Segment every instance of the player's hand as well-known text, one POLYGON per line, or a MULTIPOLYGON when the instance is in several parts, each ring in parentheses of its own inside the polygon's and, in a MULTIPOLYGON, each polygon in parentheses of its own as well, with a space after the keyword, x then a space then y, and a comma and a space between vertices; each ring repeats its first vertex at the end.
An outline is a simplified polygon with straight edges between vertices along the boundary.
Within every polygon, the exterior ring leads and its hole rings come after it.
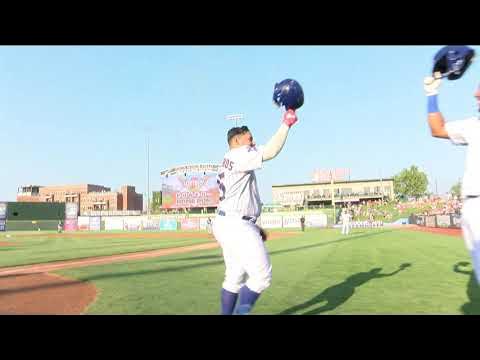
POLYGON ((283 123, 284 123, 289 127, 290 127, 295 124, 298 120, 294 110, 292 109, 290 109, 284 114, 283 119, 283 123))
POLYGON ((441 75, 439 72, 435 72, 433 76, 428 76, 424 78, 424 89, 427 96, 437 95, 438 94, 438 90, 441 84, 441 75))

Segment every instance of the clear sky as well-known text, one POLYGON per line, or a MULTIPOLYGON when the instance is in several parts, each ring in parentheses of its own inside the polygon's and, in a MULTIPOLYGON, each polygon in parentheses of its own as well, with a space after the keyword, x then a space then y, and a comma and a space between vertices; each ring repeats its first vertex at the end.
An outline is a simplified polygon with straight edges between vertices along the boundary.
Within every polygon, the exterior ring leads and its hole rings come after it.
MULTIPOLYGON (((282 112, 271 103, 274 83, 289 77, 298 80, 304 88, 305 104, 298 112, 299 122, 293 127, 283 151, 256 173, 264 203, 272 200, 271 185, 310 182, 315 169, 350 168, 352 180, 393 176, 404 168, 417 164, 429 176, 430 189, 445 193, 463 174, 465 148, 452 146, 449 141, 431 138, 426 120, 426 101, 422 87, 423 77, 431 72, 433 56, 440 46, 85 46, 0 46, 0 200, 14 202, 18 185, 51 185, 91 183, 117 189, 124 184, 134 185, 141 194, 147 190, 146 137, 150 140, 150 190, 161 190, 160 171, 176 165, 220 162, 227 148, 226 131, 235 124, 224 119, 227 114, 242 113, 258 145, 266 143, 279 126, 282 112)), ((440 90, 439 105, 447 121, 478 114, 473 93, 480 80, 480 67, 474 62, 468 72, 458 81, 444 81, 440 90)))

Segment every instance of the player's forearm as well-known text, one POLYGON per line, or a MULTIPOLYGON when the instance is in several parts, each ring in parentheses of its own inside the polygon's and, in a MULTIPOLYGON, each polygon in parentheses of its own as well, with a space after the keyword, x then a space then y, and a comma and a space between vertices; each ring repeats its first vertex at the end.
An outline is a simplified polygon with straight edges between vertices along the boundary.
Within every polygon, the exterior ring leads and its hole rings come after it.
POLYGON ((278 130, 267 143, 264 148, 263 157, 263 161, 267 161, 272 159, 278 155, 282 149, 286 141, 290 127, 283 122, 278 130))
POLYGON ((427 96, 427 101, 428 121, 432 136, 442 138, 448 138, 448 134, 445 128, 445 121, 442 114, 439 109, 438 102, 438 94, 427 96))

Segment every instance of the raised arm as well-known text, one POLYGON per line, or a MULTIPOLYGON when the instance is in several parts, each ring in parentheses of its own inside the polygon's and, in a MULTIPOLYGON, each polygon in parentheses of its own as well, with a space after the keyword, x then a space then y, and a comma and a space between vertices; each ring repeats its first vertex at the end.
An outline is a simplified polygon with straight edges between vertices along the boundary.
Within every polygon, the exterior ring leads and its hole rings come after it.
POLYGON ((264 148, 263 155, 263 161, 267 161, 272 159, 278 155, 282 149, 286 141, 290 127, 295 124, 298 120, 294 110, 289 110, 284 114, 282 123, 277 131, 267 143, 264 148))
POLYGON ((429 76, 424 78, 424 88, 427 98, 428 121, 430 128, 432 137, 449 139, 449 136, 445 128, 445 121, 442 114, 439 109, 438 104, 438 89, 441 83, 440 73, 435 73, 433 77, 429 76))

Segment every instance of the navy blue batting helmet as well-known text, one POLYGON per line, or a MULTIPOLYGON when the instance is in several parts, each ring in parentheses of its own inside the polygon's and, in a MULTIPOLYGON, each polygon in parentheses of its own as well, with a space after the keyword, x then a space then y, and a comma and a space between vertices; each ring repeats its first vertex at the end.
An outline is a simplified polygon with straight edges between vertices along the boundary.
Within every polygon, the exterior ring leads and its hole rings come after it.
POLYGON ((437 52, 437 53, 434 57, 434 62, 433 73, 438 72, 442 73, 442 77, 448 77, 449 80, 455 80, 461 78, 471 63, 475 54, 474 50, 466 46, 445 46, 437 52))
POLYGON ((291 79, 286 79, 274 85, 273 99, 274 103, 279 107, 284 106, 286 110, 292 109, 295 110, 299 108, 303 105, 304 101, 304 95, 303 90, 299 83, 295 80, 291 79))

